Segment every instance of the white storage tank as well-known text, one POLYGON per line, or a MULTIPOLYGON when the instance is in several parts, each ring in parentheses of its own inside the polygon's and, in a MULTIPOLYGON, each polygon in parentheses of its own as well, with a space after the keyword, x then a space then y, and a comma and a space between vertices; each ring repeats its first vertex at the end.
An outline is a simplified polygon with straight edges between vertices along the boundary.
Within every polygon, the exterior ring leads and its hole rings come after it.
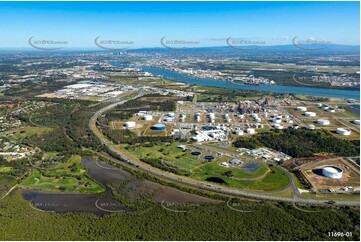
POLYGON ((336 131, 336 133, 342 135, 347 136, 351 134, 351 130, 347 130, 343 128, 337 128, 336 131))
POLYGON ((129 121, 125 123, 125 127, 130 128, 132 128, 136 126, 136 122, 132 121, 129 121))
POLYGON ((304 115, 308 117, 316 117, 316 113, 314 112, 305 112, 304 115))
POLYGON ((209 113, 209 115, 210 119, 214 119, 215 118, 215 114, 213 113, 209 113))
POLYGON ((330 125, 330 121, 325 119, 318 119, 317 122, 317 124, 324 125, 330 125))
POLYGON ((307 111, 307 107, 301 106, 299 107, 297 107, 296 110, 299 111, 307 111))
POLYGON ((153 119, 152 115, 144 115, 143 118, 145 121, 149 121, 153 120, 153 119))
POLYGON ((173 118, 171 117, 167 117, 162 121, 168 122, 172 122, 173 120, 173 118))
POLYGON ((335 109, 328 109, 327 112, 334 113, 335 113, 335 109))
POLYGON ((247 131, 248 134, 255 134, 255 129, 251 128, 248 128, 247 131))
POLYGON ((146 113, 144 112, 146 111, 139 111, 137 114, 137 116, 143 117, 146 113))
POLYGON ((262 124, 258 124, 258 128, 264 128, 264 125, 262 124))
POLYGON ((180 117, 181 121, 184 122, 186 117, 186 115, 185 114, 181 114, 180 117))
POLYGON ((274 127, 275 129, 280 130, 284 128, 284 126, 280 124, 275 124, 274 127))
POLYGON ((167 114, 167 116, 173 118, 175 115, 175 113, 171 112, 167 114))
POLYGON ((314 130, 315 129, 315 125, 310 124, 310 126, 309 124, 306 128, 310 130, 314 130))
POLYGON ((278 118, 274 118, 273 121, 274 123, 279 124, 282 122, 282 119, 278 118))
POLYGON ((343 174, 343 170, 341 168, 334 166, 327 166, 322 169, 322 174, 327 177, 330 178, 334 179, 338 179, 342 178, 343 174))
POLYGON ((360 120, 354 120, 353 123, 359 125, 360 125, 360 120))
POLYGON ((236 130, 235 134, 236 132, 236 136, 237 135, 241 136, 242 134, 243 136, 244 132, 243 130, 236 130))

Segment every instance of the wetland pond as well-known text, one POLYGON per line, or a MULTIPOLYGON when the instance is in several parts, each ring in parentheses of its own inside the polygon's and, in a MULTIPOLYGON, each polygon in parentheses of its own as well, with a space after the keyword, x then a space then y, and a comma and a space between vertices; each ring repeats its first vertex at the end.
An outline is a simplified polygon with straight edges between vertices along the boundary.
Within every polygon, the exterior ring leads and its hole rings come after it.
POLYGON ((187 204, 185 203, 194 204, 219 203, 220 201, 191 194, 147 180, 140 179, 125 170, 120 169, 101 161, 88 157, 82 157, 81 163, 88 171, 88 176, 100 183, 107 188, 105 192, 97 194, 92 194, 69 192, 53 192, 49 191, 21 190, 24 199, 29 200, 29 205, 34 209, 46 212, 56 212, 60 213, 71 212, 90 212, 98 215, 102 215, 114 212, 131 213, 140 212, 113 198, 109 188, 110 186, 118 193, 128 201, 132 202, 136 202, 141 200, 158 203, 187 204))

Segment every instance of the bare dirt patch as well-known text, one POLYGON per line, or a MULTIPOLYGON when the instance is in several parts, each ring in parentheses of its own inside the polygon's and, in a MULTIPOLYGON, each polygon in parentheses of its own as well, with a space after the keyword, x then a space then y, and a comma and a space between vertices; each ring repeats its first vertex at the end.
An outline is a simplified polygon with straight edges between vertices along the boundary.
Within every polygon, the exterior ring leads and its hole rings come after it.
POLYGON ((309 162, 301 166, 300 170, 305 177, 316 190, 329 189, 339 189, 343 188, 347 186, 352 186, 354 190, 359 190, 360 186, 360 174, 358 170, 347 161, 342 158, 332 158, 328 159, 322 160, 317 161, 309 162), (337 166, 343 170, 343 174, 342 178, 338 179, 334 179, 326 177, 322 174, 322 169, 326 166, 337 166))

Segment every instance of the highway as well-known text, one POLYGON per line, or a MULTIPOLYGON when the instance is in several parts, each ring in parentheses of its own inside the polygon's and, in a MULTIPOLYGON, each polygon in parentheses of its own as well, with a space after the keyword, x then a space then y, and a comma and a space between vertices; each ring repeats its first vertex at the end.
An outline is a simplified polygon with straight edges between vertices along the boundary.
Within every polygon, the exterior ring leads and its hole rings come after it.
MULTIPOLYGON (((140 97, 144 95, 144 90, 141 89, 139 94, 134 97, 111 104, 97 111, 91 118, 89 122, 89 127, 99 140, 110 150, 118 155, 132 165, 133 168, 161 179, 184 185, 201 190, 209 191, 220 194, 225 195, 239 197, 246 197, 265 200, 290 202, 292 203, 315 204, 327 204, 330 200, 308 199, 298 197, 299 193, 293 178, 285 168, 281 168, 287 174, 290 179, 293 195, 293 197, 286 197, 267 195, 263 193, 252 192, 218 185, 193 179, 188 177, 176 175, 151 166, 143 162, 128 157, 122 153, 119 149, 115 148, 113 143, 105 138, 96 127, 96 120, 107 111, 117 106, 140 97)), ((338 200, 334 200, 334 205, 359 206, 359 201, 338 200)), ((126 163, 116 159, 112 160, 124 165, 126 163)))

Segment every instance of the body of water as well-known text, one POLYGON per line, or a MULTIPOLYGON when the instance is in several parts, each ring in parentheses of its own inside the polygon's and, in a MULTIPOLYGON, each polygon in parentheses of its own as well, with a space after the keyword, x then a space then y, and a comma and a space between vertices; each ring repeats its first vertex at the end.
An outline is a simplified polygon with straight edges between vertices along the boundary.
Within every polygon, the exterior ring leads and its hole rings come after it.
POLYGON ((192 77, 185 74, 178 73, 173 71, 167 70, 161 68, 147 67, 142 67, 143 70, 157 75, 162 75, 164 79, 167 79, 185 83, 197 85, 218 87, 227 88, 262 91, 271 92, 302 94, 312 96, 332 97, 339 98, 351 99, 360 100, 360 91, 358 90, 328 89, 324 88, 314 88, 310 87, 292 86, 268 85, 262 85, 256 86, 250 85, 236 84, 225 81, 209 79, 204 79, 192 77))
MULTIPOLYGON (((226 88, 238 89, 251 90, 271 92, 286 93, 301 94, 312 96, 332 97, 339 98, 360 100, 360 91, 358 90, 330 89, 324 88, 317 88, 297 86, 291 86, 269 85, 262 85, 256 86, 250 85, 236 84, 225 81, 209 79, 198 78, 179 73, 165 69, 152 67, 140 66, 144 71, 163 76, 164 79, 196 85, 217 87, 226 88)), ((113 61, 109 63, 115 66, 124 67, 126 66, 117 61, 113 61)))
MULTIPOLYGON (((69 192, 56 192, 24 190, 22 193, 24 198, 29 201, 29 204, 32 208, 48 212, 57 212, 61 213, 70 212, 90 212, 99 215, 103 215, 112 212, 132 212, 132 209, 128 208, 127 206, 112 198, 112 194, 109 189, 102 193, 92 194, 69 192)), ((121 184, 126 181, 133 178, 133 177, 130 173, 107 164, 99 164, 94 159, 87 157, 83 157, 81 163, 88 170, 89 176, 99 182, 105 187, 110 183, 117 185, 121 184)))
POLYGON ((116 200, 112 199, 110 193, 108 194, 104 193, 100 194, 90 194, 58 192, 37 191, 29 190, 25 190, 22 192, 23 198, 29 201, 29 206, 36 210, 47 212, 65 213, 70 212, 88 212, 93 213, 99 215, 104 215, 112 211, 117 212, 128 212, 133 211, 125 205, 116 200))
POLYGON ((38 211, 63 213, 70 212, 89 212, 99 215, 103 215, 114 212, 137 214, 142 214, 148 211, 148 209, 140 210, 136 210, 114 199, 111 191, 108 187, 110 183, 115 187, 123 187, 118 191, 131 202, 138 202, 149 197, 149 201, 158 202, 167 201, 167 202, 183 204, 184 203, 218 203, 218 201, 182 191, 153 182, 146 180, 139 179, 127 171, 117 168, 102 161, 98 161, 88 157, 82 157, 82 164, 88 171, 88 175, 93 179, 97 181, 107 188, 105 192, 93 194, 70 192, 59 192, 27 190, 22 190, 23 198, 29 201, 29 206, 38 211))

